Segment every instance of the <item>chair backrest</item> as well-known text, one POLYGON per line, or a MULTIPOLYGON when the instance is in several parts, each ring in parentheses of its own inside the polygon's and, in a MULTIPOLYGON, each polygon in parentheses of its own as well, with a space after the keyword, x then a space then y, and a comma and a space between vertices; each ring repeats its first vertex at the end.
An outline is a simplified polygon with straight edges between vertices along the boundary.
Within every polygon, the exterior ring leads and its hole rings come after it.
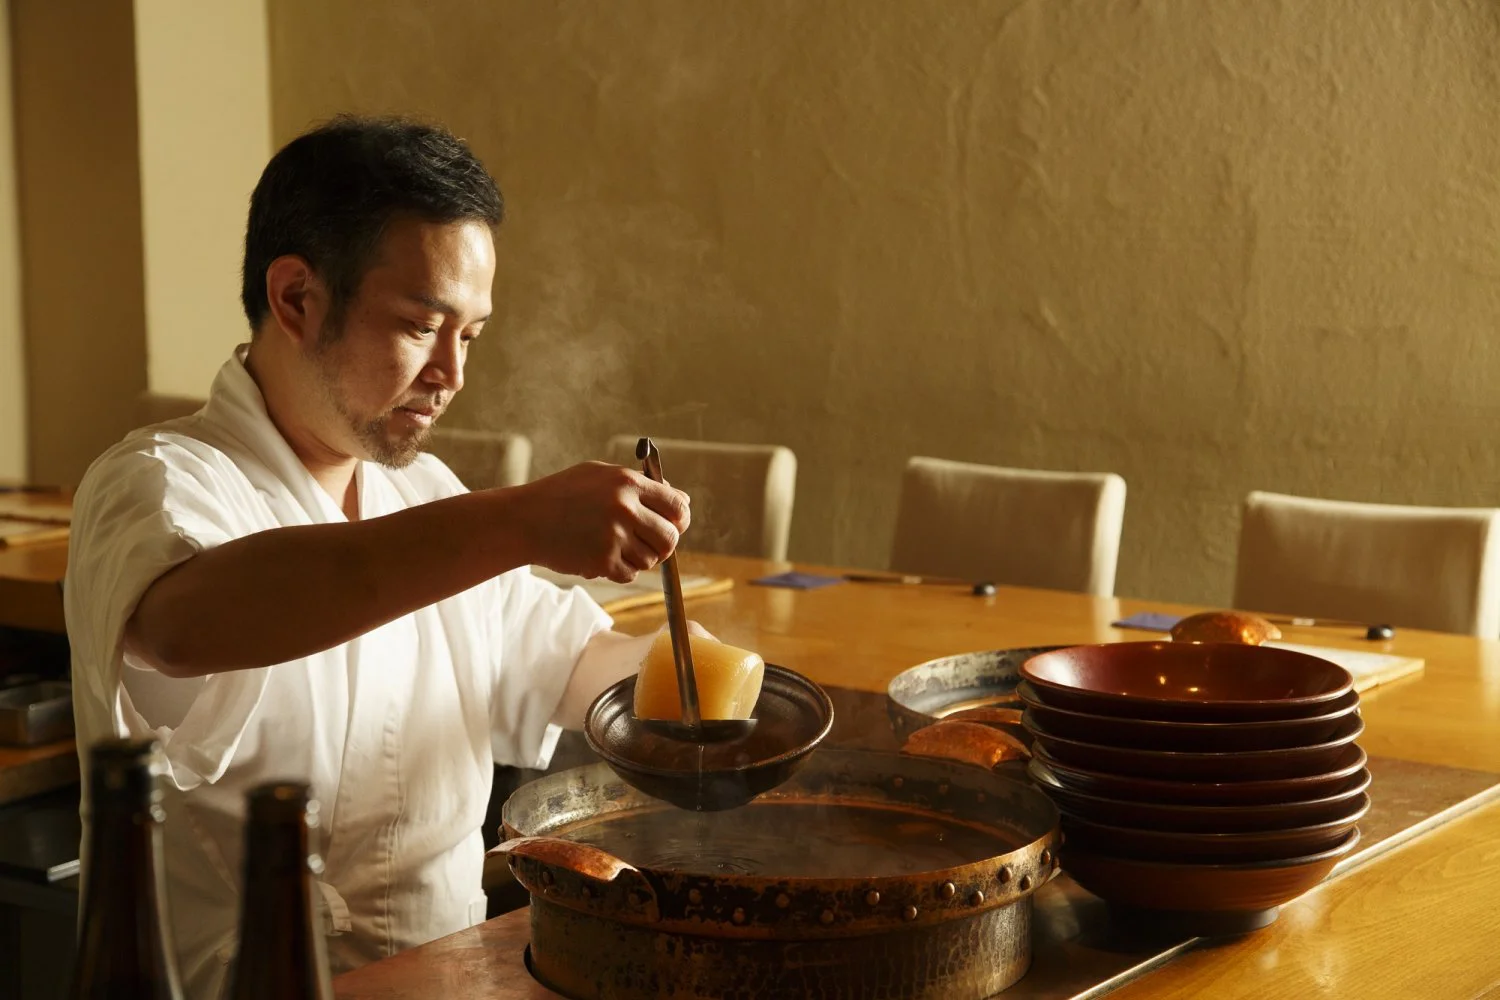
MULTIPOLYGON (((525 436, 511 433, 437 427, 432 432, 426 447, 446 464, 470 490, 523 484, 528 481, 532 454, 531 442, 525 436)), ((138 397, 138 418, 142 426, 158 423, 195 413, 205 405, 205 399, 160 394, 148 391, 138 397)))
MULTIPOLYGON (((757 557, 774 560, 785 560, 795 499, 796 459, 792 450, 780 445, 755 445, 653 438, 661 452, 665 477, 692 497, 692 524, 681 543, 685 550, 757 557)), ((623 435, 610 438, 605 456, 613 463, 639 468, 634 451, 640 437, 623 435)))
POLYGON ((528 437, 513 433, 434 427, 425 448, 444 462, 471 491, 524 484, 528 481, 533 447, 528 437))
POLYGON ((891 565, 895 571, 1081 592, 1098 596, 1113 596, 1126 495, 1126 482, 1117 474, 1035 471, 971 464, 917 456, 909 460, 904 474, 891 565))
POLYGON ((1244 502, 1233 605, 1257 612, 1381 623, 1493 638, 1500 635, 1500 508, 1439 508, 1344 502, 1252 491, 1244 502))
POLYGON ((147 426, 190 415, 201 409, 206 403, 205 399, 192 397, 168 395, 145 391, 137 397, 137 418, 139 426, 147 426))

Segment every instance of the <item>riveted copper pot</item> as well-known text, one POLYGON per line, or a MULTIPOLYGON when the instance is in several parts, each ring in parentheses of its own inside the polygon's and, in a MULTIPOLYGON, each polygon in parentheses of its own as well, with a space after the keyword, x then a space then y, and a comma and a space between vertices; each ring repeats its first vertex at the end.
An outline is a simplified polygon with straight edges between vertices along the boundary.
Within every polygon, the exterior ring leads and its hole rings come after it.
POLYGON ((974 723, 944 721, 908 744, 917 754, 819 748, 790 780, 739 809, 704 814, 676 810, 631 788, 601 764, 550 775, 519 789, 504 806, 506 842, 497 847, 532 897, 530 967, 540 982, 572 998, 789 998, 946 998, 987 998, 1019 979, 1030 965, 1032 894, 1058 872, 1058 812, 1047 797, 1024 780, 1023 752, 1003 734, 974 723))

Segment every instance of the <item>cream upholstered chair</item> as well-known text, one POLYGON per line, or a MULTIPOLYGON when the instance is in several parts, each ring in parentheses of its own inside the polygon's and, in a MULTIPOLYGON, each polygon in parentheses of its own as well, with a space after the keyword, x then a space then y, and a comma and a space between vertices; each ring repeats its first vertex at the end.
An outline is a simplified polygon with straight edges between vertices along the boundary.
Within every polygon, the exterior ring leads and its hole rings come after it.
POLYGON ((1055 472, 1003 468, 917 456, 908 461, 903 480, 891 568, 904 573, 958 577, 970 580, 1075 591, 1109 598, 1113 593, 1126 496, 1126 483, 1118 474, 1055 472))
MULTIPOLYGON (((438 427, 433 429, 426 448, 444 462, 469 489, 480 489, 523 484, 528 480, 532 451, 530 440, 519 434, 438 427)), ((138 419, 143 426, 193 414, 205 405, 205 399, 160 394, 147 391, 138 397, 138 419)))
POLYGON ((1491 638, 1500 635, 1500 508, 1440 508, 1345 502, 1252 491, 1244 502, 1234 594, 1234 606, 1261 612, 1390 624, 1491 638))
POLYGON ((192 397, 168 395, 145 391, 137 399, 137 419, 140 426, 146 426, 194 414, 205 405, 206 399, 192 397))
POLYGON ((522 435, 511 433, 435 427, 429 438, 426 449, 444 462, 470 490, 478 490, 523 484, 528 481, 532 452, 530 440, 522 435))
MULTIPOLYGON (((792 450, 780 445, 752 445, 656 438, 666 478, 692 496, 692 524, 682 542, 684 550, 751 556, 780 561, 786 557, 795 498, 796 458, 792 450)), ((634 452, 640 437, 623 435, 610 438, 605 455, 613 463, 640 468, 634 452)))

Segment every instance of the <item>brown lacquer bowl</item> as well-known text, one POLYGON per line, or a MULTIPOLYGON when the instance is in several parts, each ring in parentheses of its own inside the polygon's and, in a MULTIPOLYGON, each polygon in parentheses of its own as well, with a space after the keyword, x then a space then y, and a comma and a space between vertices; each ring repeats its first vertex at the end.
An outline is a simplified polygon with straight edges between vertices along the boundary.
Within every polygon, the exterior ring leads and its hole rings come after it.
POLYGON ((1105 852, 1117 857, 1151 861, 1232 864, 1280 860, 1312 854, 1333 848, 1347 836, 1371 807, 1368 795, 1360 792, 1344 807, 1346 815, 1327 822, 1291 828, 1232 833, 1183 832, 1111 825, 1088 820, 1064 810, 1062 824, 1067 843, 1085 850, 1105 852))
POLYGON ((1143 917, 1177 925, 1186 932, 1197 934, 1243 933, 1274 921, 1279 907, 1319 884, 1343 858, 1351 854, 1360 839, 1356 828, 1330 849, 1298 858, 1247 864, 1197 864, 1124 859, 1075 846, 1071 841, 1063 848, 1063 868, 1081 887, 1108 901, 1121 917, 1132 921, 1143 917))
POLYGON ((1035 718, 1057 736, 1116 746, 1173 751, 1212 752, 1278 749, 1312 745, 1332 739, 1348 716, 1358 710, 1359 696, 1352 690, 1329 704, 1327 713, 1305 718, 1217 722, 1191 722, 1136 719, 1066 710, 1044 704, 1028 683, 1018 686, 1019 697, 1035 718))
POLYGON ((1033 756, 1045 764, 1062 784, 1071 789, 1098 796, 1173 804, 1220 805, 1246 805, 1286 803, 1322 798, 1336 793, 1365 768, 1368 760, 1366 752, 1356 744, 1351 743, 1341 748, 1331 767, 1323 773, 1294 778, 1238 781, 1203 781, 1163 780, 1116 774, 1066 764, 1050 756, 1043 747, 1032 745, 1033 756))
POLYGON ((1358 714, 1348 714, 1331 739, 1310 746, 1239 752, 1186 752, 1126 748, 1062 738, 1038 722, 1029 709, 1023 715, 1023 725, 1047 755, 1067 765, 1116 774, 1148 778, 1206 782, 1251 781, 1294 778, 1322 774, 1334 768, 1349 746, 1363 732, 1364 722, 1358 714))
POLYGON ((1372 780, 1368 771, 1362 768, 1332 795, 1301 801, 1241 805, 1166 803, 1151 799, 1135 800, 1103 797, 1078 791, 1070 787, 1043 761, 1033 758, 1027 768, 1032 779, 1064 812, 1098 823, 1166 832, 1235 833, 1289 829, 1339 821, 1356 811, 1372 780))
POLYGON ((1040 654, 1024 663, 1020 672, 1040 703, 1059 709, 1113 717, 1191 722, 1226 722, 1303 718, 1329 714, 1334 704, 1353 690, 1353 679, 1347 670, 1327 660, 1292 650, 1234 643, 1133 642, 1071 647, 1040 654))

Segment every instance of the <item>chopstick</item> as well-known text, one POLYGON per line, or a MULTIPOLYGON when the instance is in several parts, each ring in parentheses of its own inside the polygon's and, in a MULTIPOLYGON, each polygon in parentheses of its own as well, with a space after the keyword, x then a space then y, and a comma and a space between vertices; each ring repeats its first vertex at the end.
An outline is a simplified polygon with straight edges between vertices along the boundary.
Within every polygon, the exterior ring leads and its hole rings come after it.
POLYGON ((1289 618, 1271 618, 1265 619, 1273 624, 1294 627, 1322 627, 1355 628, 1363 629, 1369 627, 1371 623, 1328 619, 1319 619, 1304 617, 1291 617, 1289 618))
POLYGON ((1374 641, 1393 640, 1396 631, 1390 625, 1365 623, 1331 619, 1321 619, 1302 617, 1292 618, 1271 618, 1265 619, 1275 625, 1304 628, 1322 627, 1355 629, 1364 631, 1366 639, 1374 641))
POLYGON ((926 585, 967 588, 972 595, 983 597, 995 596, 996 590, 995 584, 989 581, 970 582, 966 580, 905 574, 890 575, 847 573, 842 576, 845 581, 861 583, 890 584, 901 586, 915 586, 926 585))
POLYGON ((850 582, 908 585, 972 586, 971 581, 950 578, 930 577, 909 574, 893 575, 845 573, 843 579, 850 582))

